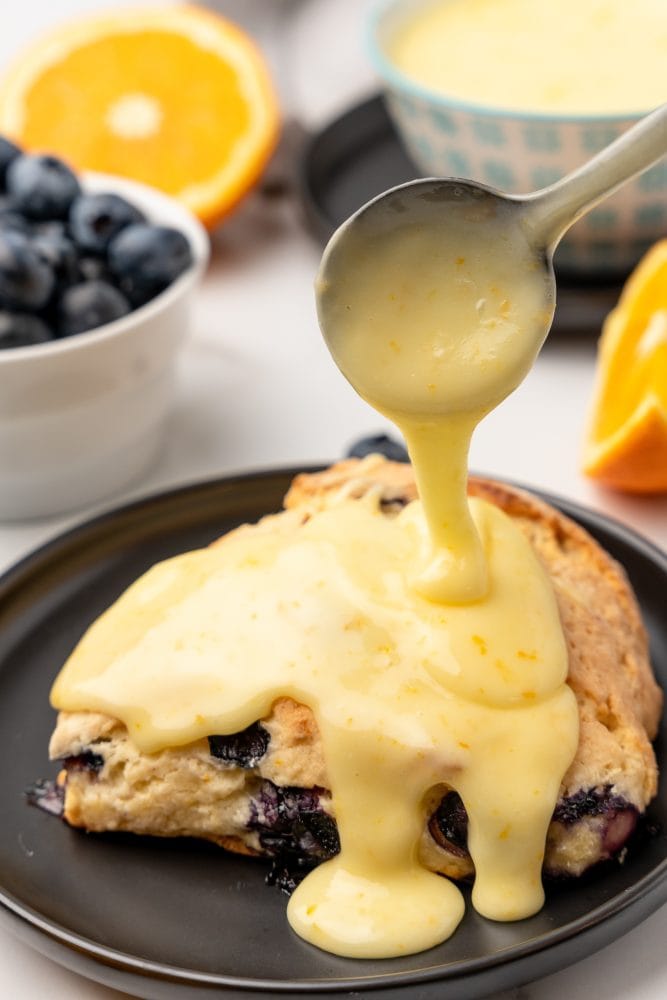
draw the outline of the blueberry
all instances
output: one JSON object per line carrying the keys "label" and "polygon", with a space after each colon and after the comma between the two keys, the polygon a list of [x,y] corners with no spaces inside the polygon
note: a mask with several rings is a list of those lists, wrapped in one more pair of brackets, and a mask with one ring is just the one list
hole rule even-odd
{"label": "blueberry", "polygon": [[44,321],[33,315],[21,313],[11,313],[7,311],[0,311],[0,350],[34,345],[47,342],[53,339],[53,335]]}
{"label": "blueberry", "polygon": [[20,148],[3,136],[0,136],[0,190],[4,190],[7,170],[9,166],[15,159],[21,155]]}
{"label": "blueberry", "polygon": [[110,193],[96,193],[94,194],[83,194],[76,198],[72,204],[69,215],[70,231],[75,242],[84,250],[101,254],[105,252],[110,241],[130,224],[145,223],[145,216],[136,207],[118,195]]}
{"label": "blueberry", "polygon": [[103,280],[112,284],[114,280],[109,271],[108,267],[104,258],[98,256],[85,254],[78,257],[78,266],[81,276],[85,280]]}
{"label": "blueberry", "polygon": [[250,769],[256,766],[264,756],[268,748],[270,740],[270,733],[259,723],[255,723],[240,732],[229,736],[215,735],[208,737],[209,747],[211,755],[221,760],[245,769]]}
{"label": "blueberry", "polygon": [[553,816],[554,820],[568,827],[586,817],[605,816],[611,816],[623,811],[634,808],[626,799],[613,793],[611,784],[606,786],[581,789],[573,795],[560,799],[555,809]]}
{"label": "blueberry", "polygon": [[[601,787],[580,790],[574,794],[560,799],[553,814],[553,821],[569,828],[582,823],[590,836],[597,836],[599,840],[599,860],[607,860],[615,855],[625,843],[636,827],[638,818],[637,809],[623,797],[613,793],[611,784]],[[429,829],[436,842],[453,854],[462,858],[468,857],[468,816],[464,805],[459,795],[452,791],[444,796],[440,804],[429,820]],[[567,873],[567,869],[559,868],[553,858],[545,870],[549,876],[561,876]],[[595,820],[594,825],[584,826],[591,820]]]}
{"label": "blueberry", "polygon": [[119,287],[135,306],[142,305],[169,286],[192,262],[192,253],[189,242],[181,232],[172,228],[147,224],[134,224],[127,227],[110,242],[108,252],[108,263]]}
{"label": "blueberry", "polygon": [[63,238],[69,238],[66,224],[62,221],[54,220],[31,223],[31,234],[36,238],[46,237],[50,239]]}
{"label": "blueberry", "polygon": [[0,195],[0,229],[5,230],[10,229],[14,231],[23,233],[27,235],[31,233],[31,226],[24,216],[17,212],[8,196],[4,195]]}
{"label": "blueberry", "polygon": [[52,268],[46,263],[26,236],[18,232],[0,229],[0,304],[12,308],[33,310],[42,308],[47,302],[54,288],[55,278]]}
{"label": "blueberry", "polygon": [[59,304],[59,332],[61,336],[67,336],[88,331],[122,317],[132,310],[127,300],[116,288],[101,280],[92,280],[73,285],[64,291]]}
{"label": "blueberry", "polygon": [[20,233],[27,236],[31,234],[30,226],[26,219],[18,213],[13,211],[0,212],[0,230],[5,231],[10,231]]}
{"label": "blueberry", "polygon": [[275,857],[283,858],[288,855],[295,860],[317,862],[334,856],[341,848],[336,822],[323,808],[321,802],[322,789],[314,788],[310,789],[288,786],[277,786],[266,779],[261,785],[258,796],[251,800],[248,828],[258,833],[260,843],[265,852]]}
{"label": "blueberry", "polygon": [[64,234],[59,236],[57,230],[52,230],[36,236],[32,241],[32,245],[37,253],[51,268],[55,276],[56,283],[61,290],[81,280],[82,275],[79,266],[78,256],[74,244]]}
{"label": "blueberry", "polygon": [[405,462],[409,461],[407,451],[404,445],[385,434],[363,437],[354,443],[347,452],[347,457],[362,458],[370,454],[377,453],[392,461]]}
{"label": "blueberry", "polygon": [[22,155],[11,162],[7,171],[6,188],[16,208],[28,218],[36,221],[66,218],[73,200],[79,195],[81,189],[77,178],[68,166],[56,157],[45,155]]}
{"label": "blueberry", "polygon": [[68,773],[75,772],[86,772],[97,775],[105,764],[105,760],[103,756],[90,750],[85,750],[78,755],[66,757],[63,762],[64,766]]}
{"label": "blueberry", "polygon": [[429,820],[429,828],[436,842],[457,856],[468,857],[467,843],[468,839],[468,816],[464,805],[458,793],[450,790],[443,798],[438,808]]}
{"label": "blueberry", "polygon": [[48,813],[57,817],[62,817],[64,810],[65,787],[50,780],[39,780],[30,786],[25,793],[28,803],[41,809]]}

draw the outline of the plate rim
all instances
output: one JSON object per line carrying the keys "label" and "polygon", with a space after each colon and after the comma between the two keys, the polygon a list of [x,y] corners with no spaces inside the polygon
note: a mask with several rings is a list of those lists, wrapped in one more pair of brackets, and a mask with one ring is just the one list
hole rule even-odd
{"label": "plate rim", "polygon": [[[573,938],[587,938],[599,928],[644,903],[639,923],[667,902],[667,854],[656,867],[610,899],[572,921],[522,944],[509,946],[491,955],[421,969],[321,979],[275,980],[203,972],[135,956],[106,946],[71,931],[23,903],[0,885],[0,906],[12,923],[16,921],[61,946],[107,967],[183,986],[215,987],[269,993],[339,993],[344,990],[371,991],[437,982],[445,984],[488,973],[498,967],[519,963],[548,950],[551,954]],[[233,474],[206,478],[178,486],[156,491],[80,521],[34,548],[0,574],[0,601],[22,585],[26,576],[40,571],[40,563],[52,561],[58,552],[113,524],[120,517],[133,517],[156,506],[223,487],[232,489],[236,484],[271,479],[292,479],[296,474],[317,472],[327,467],[326,463],[271,467]],[[485,476],[535,495],[555,507],[587,530],[599,527],[638,552],[667,575],[667,552],[638,531],[615,518],[568,498],[494,474]],[[612,938],[582,950],[581,959],[625,934],[626,930],[617,928]]]}

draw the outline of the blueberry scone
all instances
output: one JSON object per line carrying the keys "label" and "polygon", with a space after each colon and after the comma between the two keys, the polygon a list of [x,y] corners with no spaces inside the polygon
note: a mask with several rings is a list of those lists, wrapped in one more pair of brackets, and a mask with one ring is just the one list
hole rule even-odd
{"label": "blueberry scone", "polygon": [[[191,744],[150,754],[138,751],[121,721],[96,712],[61,712],[50,744],[50,757],[63,762],[55,793],[44,786],[35,795],[73,826],[92,831],[124,831],[155,836],[204,838],[232,851],[274,859],[274,878],[288,891],[305,871],[339,851],[339,841],[320,735],[311,710],[283,696],[274,702],[269,714],[234,736],[215,734]],[[568,682],[577,699],[580,720],[578,751],[564,777],[547,836],[544,870],[550,876],[578,876],[591,866],[619,855],[657,789],[657,767],[652,747],[662,707],[662,696],[651,671],[646,637],[637,604],[623,571],[582,528],[538,499],[512,487],[481,479],[470,479],[469,492],[500,507],[525,533],[553,582],[569,657]],[[371,456],[344,461],[321,473],[297,476],[285,500],[286,511],[265,520],[283,519],[283,531],[296,532],[318,510],[348,498],[361,498],[371,490],[378,494],[384,517],[392,518],[417,495],[411,466]],[[421,844],[421,861],[429,868],[454,878],[470,877],[474,869],[467,847],[467,816],[461,797],[444,782],[430,792]]]}

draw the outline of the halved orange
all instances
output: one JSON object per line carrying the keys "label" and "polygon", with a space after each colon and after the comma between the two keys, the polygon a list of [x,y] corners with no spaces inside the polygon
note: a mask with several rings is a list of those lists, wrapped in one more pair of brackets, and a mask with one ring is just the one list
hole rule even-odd
{"label": "halved orange", "polygon": [[590,425],[584,447],[583,472],[611,488],[634,493],[667,492],[667,239],[656,244],[641,261],[627,282],[618,304],[605,321],[599,347],[597,376],[594,391]]}
{"label": "halved orange", "polygon": [[68,22],[35,42],[13,65],[0,83],[0,129],[28,149],[53,152],[77,168],[96,170],[138,179],[180,199],[209,227],[222,218],[257,180],[277,141],[279,115],[266,64],[251,39],[230,21],[193,5],[129,8]]}

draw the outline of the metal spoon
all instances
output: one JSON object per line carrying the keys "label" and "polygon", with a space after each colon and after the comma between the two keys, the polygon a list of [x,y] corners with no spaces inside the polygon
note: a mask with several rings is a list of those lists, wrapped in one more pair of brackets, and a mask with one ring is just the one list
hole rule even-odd
{"label": "metal spoon", "polygon": [[[349,352],[350,341],[345,321],[341,322],[341,296],[335,292],[354,281],[357,287],[366,270],[370,276],[376,251],[389,240],[400,239],[407,226],[428,228],[441,227],[451,246],[461,232],[467,247],[483,247],[488,238],[497,238],[499,228],[507,227],[507,233],[521,231],[534,267],[543,272],[546,308],[539,329],[526,338],[523,360],[517,359],[517,384],[526,374],[550,329],[556,301],[552,256],[562,236],[582,215],[632,177],[645,170],[667,153],[667,103],[647,116],[577,170],[548,187],[527,195],[507,195],[471,180],[426,178],[398,186],[373,199],[346,221],[332,236],[323,255],[316,286],[318,314],[323,335],[338,366],[361,394],[383,411],[396,409],[396,402],[390,398],[379,400],[376,385],[366,391]],[[526,254],[523,246],[520,264],[525,270]],[[508,240],[507,254],[513,253],[513,243]]]}

